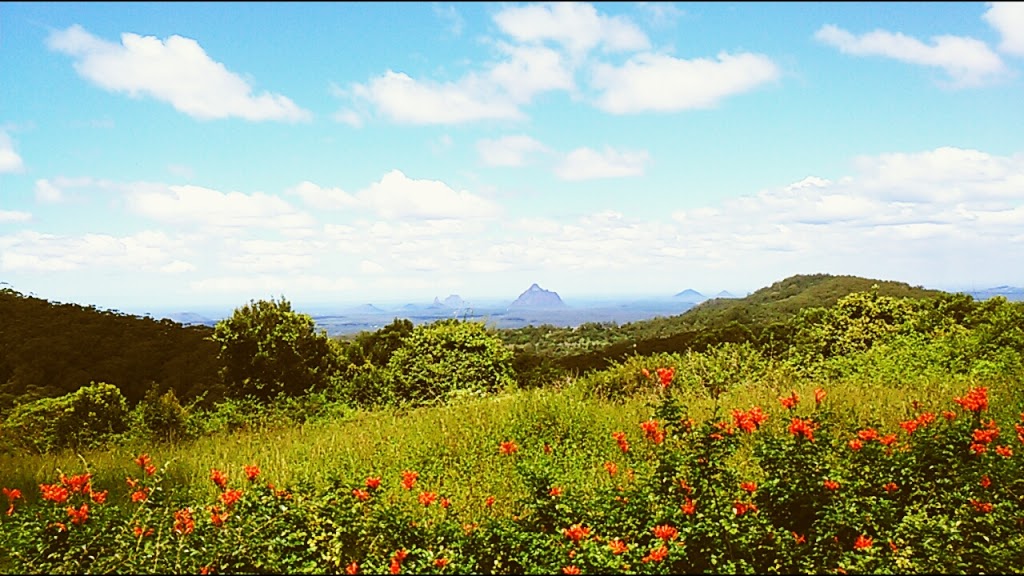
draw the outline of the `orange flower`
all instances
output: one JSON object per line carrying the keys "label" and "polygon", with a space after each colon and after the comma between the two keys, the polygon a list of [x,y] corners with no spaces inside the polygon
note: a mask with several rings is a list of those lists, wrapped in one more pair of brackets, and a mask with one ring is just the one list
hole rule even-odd
{"label": "orange flower", "polygon": [[943,411],[942,416],[948,421],[950,421],[956,418],[956,413],[952,411]]}
{"label": "orange flower", "polygon": [[971,499],[970,502],[974,508],[978,511],[982,513],[988,513],[992,511],[993,507],[992,503],[982,502],[977,500]]}
{"label": "orange flower", "polygon": [[885,446],[890,446],[896,442],[897,438],[896,434],[892,433],[882,437],[878,439],[881,444]]}
{"label": "orange flower", "polygon": [[668,548],[664,545],[657,549],[652,551],[641,560],[645,563],[654,562],[660,562],[666,558],[669,552]]}
{"label": "orange flower", "polygon": [[577,575],[581,573],[578,567],[574,565],[562,567],[561,574],[572,575]]}
{"label": "orange flower", "polygon": [[787,409],[793,410],[799,401],[799,397],[795,391],[792,391],[791,395],[787,397],[780,397],[779,402]]}
{"label": "orange flower", "polygon": [[681,478],[683,479],[680,479],[680,487],[681,489],[686,491],[687,494],[692,494],[694,490],[687,482],[685,478]]}
{"label": "orange flower", "polygon": [[108,490],[104,490],[103,492],[90,492],[90,497],[93,502],[97,504],[101,504],[105,503],[105,501],[108,495]]}
{"label": "orange flower", "polygon": [[854,544],[854,549],[859,550],[865,550],[871,548],[873,544],[873,539],[862,534],[856,540]]}
{"label": "orange flower", "polygon": [[553,450],[551,446],[547,443],[545,442],[543,446],[543,452],[546,454],[551,454]]}
{"label": "orange flower", "polygon": [[1013,453],[1012,449],[1008,446],[1002,445],[996,447],[995,450],[997,454],[1005,458],[1009,458],[1012,457]]}
{"label": "orange flower", "polygon": [[418,499],[421,504],[426,507],[431,505],[437,498],[437,494],[432,492],[423,492],[419,494]]}
{"label": "orange flower", "polygon": [[804,437],[809,441],[813,441],[813,436],[814,424],[810,419],[804,420],[797,418],[793,418],[788,431],[794,436],[798,438],[802,435]]}
{"label": "orange flower", "polygon": [[908,435],[912,435],[918,426],[918,422],[915,420],[904,421],[899,423],[899,426],[905,430]]}
{"label": "orange flower", "polygon": [[614,538],[608,542],[608,546],[614,555],[619,555],[627,551],[628,551],[628,547],[623,541],[618,538]]}
{"label": "orange flower", "polygon": [[261,472],[260,468],[256,465],[249,465],[242,467],[245,473],[249,482],[253,482],[258,477]]}
{"label": "orange flower", "polygon": [[748,512],[755,512],[758,510],[756,505],[752,503],[747,503],[736,501],[733,506],[733,510],[736,516],[742,516]]}
{"label": "orange flower", "polygon": [[858,451],[862,449],[863,445],[862,441],[858,438],[854,438],[848,442],[849,448],[854,451]]}
{"label": "orange flower", "polygon": [[657,525],[652,530],[655,537],[666,542],[675,538],[678,534],[678,530],[670,525]]}
{"label": "orange flower", "polygon": [[969,390],[965,396],[954,398],[954,402],[958,404],[966,410],[977,413],[988,408],[987,387],[977,387]]}
{"label": "orange flower", "polygon": [[11,516],[14,512],[15,507],[14,502],[17,500],[22,498],[22,492],[18,489],[10,489],[5,487],[2,491],[8,501],[9,505],[5,515]]}
{"label": "orange flower", "polygon": [[839,483],[835,481],[827,478],[824,482],[824,486],[826,489],[834,491],[839,489],[840,485]]}
{"label": "orange flower", "polygon": [[346,574],[353,575],[357,574],[359,567],[357,563],[353,561],[348,565],[347,565],[345,570]]}
{"label": "orange flower", "polygon": [[674,368],[658,368],[656,371],[660,381],[661,386],[663,389],[667,388],[670,384],[674,376]]}
{"label": "orange flower", "polygon": [[883,486],[883,488],[886,492],[891,494],[892,493],[898,490],[898,485],[893,482],[889,482]]}
{"label": "orange flower", "polygon": [[90,480],[92,474],[84,474],[71,476],[70,478],[61,473],[60,481],[72,494],[77,493],[87,494],[91,491]]}
{"label": "orange flower", "polygon": [[402,562],[405,560],[408,555],[408,551],[401,549],[396,551],[391,560],[390,567],[390,574],[398,574],[400,571]]}
{"label": "orange flower", "polygon": [[369,499],[371,495],[366,491],[358,488],[353,490],[353,495],[357,500],[361,501],[365,501]]}
{"label": "orange flower", "polygon": [[590,528],[584,527],[580,524],[576,524],[562,531],[564,535],[575,543],[576,543],[589,537],[590,532]]}
{"label": "orange flower", "polygon": [[186,535],[192,533],[194,529],[194,521],[192,517],[191,507],[179,510],[174,513],[174,517],[175,521],[173,527],[174,532],[181,535]]}
{"label": "orange flower", "polygon": [[665,436],[664,431],[660,430],[660,423],[655,420],[651,419],[640,424],[641,427],[644,431],[646,438],[653,441],[655,444],[659,444],[663,441]]}
{"label": "orange flower", "polygon": [[826,397],[827,393],[821,388],[817,388],[814,392],[814,397],[816,405],[820,405]]}
{"label": "orange flower", "polygon": [[227,476],[221,471],[217,469],[211,469],[210,476],[210,480],[222,490],[226,489],[227,481]]}
{"label": "orange flower", "polygon": [[641,368],[641,373],[644,377],[649,379],[651,375],[650,371],[645,368]]}
{"label": "orange flower", "polygon": [[380,487],[381,481],[381,477],[368,477],[365,481],[365,486],[371,490],[375,490]]}
{"label": "orange flower", "polygon": [[241,499],[242,495],[242,491],[238,489],[233,489],[225,492],[220,495],[220,499],[226,507],[230,508]]}
{"label": "orange flower", "polygon": [[871,428],[861,430],[857,433],[858,437],[861,441],[867,442],[879,438],[879,434],[876,430]]}
{"label": "orange flower", "polygon": [[681,511],[686,515],[693,515],[695,512],[695,502],[690,498],[686,496],[686,501],[681,507]]}
{"label": "orange flower", "polygon": [[151,457],[145,453],[143,453],[133,460],[139,467],[144,469],[151,464]]}
{"label": "orange flower", "polygon": [[83,503],[78,510],[72,507],[67,507],[67,512],[73,525],[83,525],[88,519],[89,508],[87,503]]}
{"label": "orange flower", "polygon": [[143,502],[147,500],[150,489],[148,487],[144,487],[132,493],[131,498],[131,502],[136,503]]}
{"label": "orange flower", "polygon": [[402,472],[402,487],[407,490],[411,490],[415,484],[417,479],[419,475],[418,472],[406,470]]}
{"label": "orange flower", "polygon": [[488,508],[492,507],[495,502],[495,497],[493,496],[489,496],[485,501],[484,505]]}
{"label": "orange flower", "polygon": [[991,484],[991,480],[987,474],[986,474],[981,477],[980,481],[980,485],[984,488],[988,488]]}
{"label": "orange flower", "polygon": [[733,423],[736,427],[748,433],[752,433],[767,419],[767,415],[763,413],[759,407],[755,407],[746,412],[739,409],[732,410]]}
{"label": "orange flower", "polygon": [[154,528],[144,528],[137,525],[133,527],[133,532],[136,538],[142,538],[150,536],[154,534]]}
{"label": "orange flower", "polygon": [[200,572],[199,570],[200,575],[206,575],[211,574],[215,571],[212,565],[205,565],[201,567],[200,568]]}
{"label": "orange flower", "polygon": [[443,568],[449,564],[450,560],[442,557],[443,558],[438,558],[434,560],[433,564],[434,566],[439,568]]}
{"label": "orange flower", "polygon": [[936,417],[933,413],[926,412],[921,414],[917,417],[916,421],[919,427],[925,427],[935,421]]}
{"label": "orange flower", "polygon": [[624,432],[618,431],[620,432],[613,432],[612,435],[618,444],[619,448],[624,453],[629,451],[629,445],[626,439]]}
{"label": "orange flower", "polygon": [[969,448],[974,454],[979,455],[987,452],[987,445],[980,443],[972,443]]}
{"label": "orange flower", "polygon": [[222,512],[219,506],[211,506],[209,510],[211,517],[211,521],[215,526],[219,527],[223,526],[224,523],[230,514],[226,510]]}
{"label": "orange flower", "polygon": [[519,449],[518,445],[513,441],[504,441],[500,443],[499,451],[503,455],[510,455],[518,451]]}
{"label": "orange flower", "polygon": [[798,534],[794,531],[792,534],[796,543],[798,545],[807,543],[806,542],[806,536],[804,535],[800,535]]}
{"label": "orange flower", "polygon": [[450,505],[450,500],[446,497],[442,497],[440,500],[439,504],[442,509],[447,509]]}
{"label": "orange flower", "polygon": [[562,496],[563,492],[562,488],[557,486],[553,486],[549,491],[549,496],[553,497],[557,497]]}
{"label": "orange flower", "polygon": [[156,466],[151,464],[147,466],[146,466],[144,470],[147,475],[147,476],[151,476],[155,474],[156,470]]}
{"label": "orange flower", "polygon": [[139,481],[135,479],[130,477],[126,477],[126,482],[130,488],[136,488],[139,482]]}
{"label": "orange flower", "polygon": [[740,484],[740,488],[749,493],[752,493],[756,491],[757,487],[756,483],[752,482],[744,482]]}
{"label": "orange flower", "polygon": [[889,539],[888,544],[890,548],[894,554],[898,552],[898,547],[890,540]]}
{"label": "orange flower", "polygon": [[604,463],[604,469],[608,472],[609,476],[614,476],[618,470],[617,466],[614,462],[608,461]]}

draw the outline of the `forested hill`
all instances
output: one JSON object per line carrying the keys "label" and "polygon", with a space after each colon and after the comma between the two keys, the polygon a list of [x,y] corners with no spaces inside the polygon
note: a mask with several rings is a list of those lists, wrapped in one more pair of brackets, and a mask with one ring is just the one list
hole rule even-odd
{"label": "forested hill", "polygon": [[706,301],[680,315],[652,319],[615,326],[593,324],[574,329],[522,329],[521,335],[508,334],[504,339],[519,346],[521,363],[525,365],[543,363],[545,358],[562,369],[579,373],[606,367],[612,361],[620,361],[629,355],[665,352],[701,351],[712,345],[727,342],[753,342],[770,354],[773,345],[783,347],[788,344],[794,328],[792,321],[801,309],[832,307],[843,297],[856,292],[874,291],[881,296],[918,299],[935,297],[945,293],[899,282],[848,276],[816,274],[791,276],[739,299],[718,298]]}
{"label": "forested hill", "polygon": [[207,339],[213,329],[204,326],[186,327],[169,320],[157,320],[73,304],[62,304],[24,295],[10,289],[0,289],[0,416],[16,403],[68,394],[93,381],[110,383],[118,387],[129,402],[133,403],[141,399],[149,388],[158,385],[161,391],[171,388],[181,400],[194,397],[216,382],[218,345]]}

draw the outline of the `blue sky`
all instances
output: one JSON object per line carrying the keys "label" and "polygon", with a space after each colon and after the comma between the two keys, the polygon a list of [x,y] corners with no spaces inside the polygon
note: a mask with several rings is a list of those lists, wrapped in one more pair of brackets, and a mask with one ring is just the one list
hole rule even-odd
{"label": "blue sky", "polygon": [[243,304],[251,299],[283,295],[297,304],[415,301],[456,293],[467,299],[512,299],[534,282],[571,299],[604,296],[667,296],[687,288],[744,293],[797,273],[852,274],[952,290],[1024,284],[1024,8],[1022,3],[126,3],[6,3],[0,4],[0,281],[43,298],[125,310]]}

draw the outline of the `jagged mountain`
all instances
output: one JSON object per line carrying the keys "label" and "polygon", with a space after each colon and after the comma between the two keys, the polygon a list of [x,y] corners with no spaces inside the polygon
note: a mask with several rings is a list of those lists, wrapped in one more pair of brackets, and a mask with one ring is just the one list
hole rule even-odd
{"label": "jagged mountain", "polygon": [[445,305],[451,308],[458,309],[465,307],[468,303],[464,300],[458,295],[452,294],[445,298],[443,302]]}
{"label": "jagged mountain", "polygon": [[556,292],[542,289],[535,282],[515,300],[509,307],[510,309],[535,308],[559,308],[566,307],[564,303]]}

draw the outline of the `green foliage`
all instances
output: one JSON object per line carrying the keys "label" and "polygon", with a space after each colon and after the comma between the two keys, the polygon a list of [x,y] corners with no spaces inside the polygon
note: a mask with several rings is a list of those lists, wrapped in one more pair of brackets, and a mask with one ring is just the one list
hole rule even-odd
{"label": "green foliage", "polygon": [[127,429],[129,414],[125,398],[115,386],[105,383],[92,383],[70,394],[56,398],[44,398],[21,405],[14,409],[3,424],[3,435],[16,445],[31,452],[44,453],[66,448],[81,449],[97,446]]}
{"label": "green foliage", "polygon": [[188,418],[187,412],[181,405],[172,388],[160,395],[156,388],[151,388],[143,400],[135,408],[139,423],[157,439],[173,441],[183,436]]}
{"label": "green foliage", "polygon": [[392,354],[402,346],[404,341],[413,331],[414,326],[410,320],[395,318],[391,323],[373,332],[361,332],[350,342],[345,345],[343,354],[349,365],[359,366],[368,365],[374,367],[382,367],[387,364]]}
{"label": "green foliage", "polygon": [[487,331],[484,324],[450,319],[416,327],[404,341],[404,345],[391,356],[387,368],[387,375],[391,380],[394,400],[401,403],[423,403],[439,400],[444,401],[458,394],[484,394],[496,392],[514,384],[512,353],[497,336]]}
{"label": "green foliage", "polygon": [[231,317],[218,322],[211,338],[219,344],[223,378],[235,397],[249,395],[266,401],[280,393],[292,395],[326,388],[334,374],[340,370],[340,351],[338,345],[322,332],[315,332],[313,319],[308,315],[294,312],[289,302],[283,298],[279,300],[258,300],[236,309]]}

